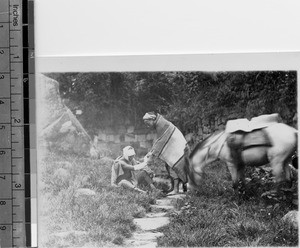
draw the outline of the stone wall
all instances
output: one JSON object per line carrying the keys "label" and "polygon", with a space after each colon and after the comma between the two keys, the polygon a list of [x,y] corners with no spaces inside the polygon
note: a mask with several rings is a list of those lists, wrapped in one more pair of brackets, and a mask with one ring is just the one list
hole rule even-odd
{"label": "stone wall", "polygon": [[156,138],[156,134],[154,130],[150,130],[145,128],[138,128],[131,125],[124,126],[120,126],[113,128],[107,127],[98,131],[98,135],[94,136],[94,141],[99,149],[105,152],[106,150],[106,155],[117,156],[122,154],[122,150],[125,146],[130,145],[134,148],[138,156],[143,156],[152,148],[153,142]]}
{"label": "stone wall", "polygon": [[[133,146],[138,156],[144,156],[151,148],[156,138],[156,133],[154,130],[150,130],[146,128],[139,128],[132,125],[125,125],[114,128],[108,127],[102,129],[98,131],[98,135],[94,136],[94,142],[100,150],[104,152],[103,156],[110,156],[115,157],[122,154],[122,150],[125,146],[129,145]],[[213,132],[217,130],[221,130],[225,129],[225,126],[228,119],[221,117],[217,118],[213,121],[202,120],[198,125],[200,127],[197,132],[183,133],[186,139],[191,146],[199,142],[204,139],[208,136]],[[230,115],[231,120],[237,116]]]}
{"label": "stone wall", "polygon": [[[125,146],[130,145],[134,147],[138,156],[143,156],[152,148],[153,142],[156,138],[156,134],[154,130],[150,130],[146,128],[138,128],[131,125],[126,125],[115,128],[107,127],[98,131],[98,135],[94,139],[94,143],[96,143],[99,149],[105,153],[103,155],[115,157],[122,154],[122,150]],[[227,121],[240,118],[245,118],[242,113],[230,113],[225,116],[217,116],[212,120],[207,120],[205,119],[199,120],[198,126],[198,130],[190,132],[183,133],[189,145],[192,147],[201,141],[214,132],[220,130],[224,130],[226,125]],[[293,126],[297,127],[297,117],[296,114],[293,120],[295,124]]]}

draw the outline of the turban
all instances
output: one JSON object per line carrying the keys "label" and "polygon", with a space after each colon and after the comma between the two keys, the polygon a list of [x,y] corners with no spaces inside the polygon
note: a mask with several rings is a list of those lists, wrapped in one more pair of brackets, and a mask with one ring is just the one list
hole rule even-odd
{"label": "turban", "polygon": [[147,113],[143,116],[143,120],[155,120],[156,119],[156,115],[154,113],[150,112],[148,113]]}
{"label": "turban", "polygon": [[123,154],[124,158],[128,160],[129,156],[134,156],[135,154],[134,148],[130,146],[127,146],[123,148]]}

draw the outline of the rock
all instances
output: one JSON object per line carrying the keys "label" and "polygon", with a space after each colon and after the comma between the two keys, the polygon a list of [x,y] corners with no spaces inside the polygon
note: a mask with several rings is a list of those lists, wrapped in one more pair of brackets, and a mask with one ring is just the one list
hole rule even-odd
{"label": "rock", "polygon": [[60,189],[64,188],[68,188],[70,180],[71,180],[69,171],[63,168],[58,168],[60,169],[55,170],[53,176],[53,181],[57,187],[61,188]]}
{"label": "rock", "polygon": [[157,238],[163,236],[163,233],[159,232],[145,232],[143,233],[135,233],[133,236],[134,239],[137,240],[151,240],[156,241]]}
{"label": "rock", "polygon": [[125,142],[134,142],[135,140],[135,135],[127,133],[126,135],[125,133]]}
{"label": "rock", "polygon": [[88,232],[84,231],[66,231],[64,232],[60,232],[52,234],[53,236],[61,238],[66,238],[71,235],[78,237],[79,236],[87,236],[88,234]]}
{"label": "rock", "polygon": [[186,197],[186,194],[178,194],[174,195],[170,195],[166,197],[168,198],[173,199],[182,199]]}
{"label": "rock", "polygon": [[125,247],[131,247],[148,248],[155,248],[157,247],[157,243],[156,241],[142,240],[136,240],[132,239],[125,242]]}
{"label": "rock", "polygon": [[59,131],[60,133],[65,134],[63,133],[73,132],[77,129],[73,126],[71,121],[66,121],[68,122],[63,123]]}
{"label": "rock", "polygon": [[146,217],[149,218],[151,218],[164,217],[168,214],[165,212],[157,213],[153,213],[149,212],[151,213],[146,213]]}
{"label": "rock", "polygon": [[174,208],[174,206],[170,205],[150,205],[151,207],[152,212],[157,212],[155,213],[159,212],[173,210]]}
{"label": "rock", "polygon": [[90,149],[92,142],[90,137],[76,117],[66,105],[65,105],[60,96],[59,89],[59,83],[52,79],[41,74],[37,75],[37,110],[39,114],[39,122],[37,126],[37,130],[39,145],[49,149],[55,150],[60,152],[64,152],[77,153],[75,154],[90,156]]}
{"label": "rock", "polygon": [[90,156],[93,158],[99,158],[100,156],[99,150],[94,146],[93,145],[90,149]]}
{"label": "rock", "polygon": [[39,113],[39,123],[38,128],[43,129],[51,123],[52,123],[64,113],[64,104],[63,104],[59,94],[59,83],[52,79],[41,74],[37,76],[37,85],[36,83],[37,89],[37,109],[41,109],[36,113]]}
{"label": "rock", "polygon": [[285,222],[287,223],[291,226],[295,228],[298,228],[298,211],[294,210],[289,212],[281,219],[284,223]]}
{"label": "rock", "polygon": [[127,129],[127,133],[134,133],[135,128],[133,127],[135,126],[129,126]]}
{"label": "rock", "polygon": [[61,161],[56,163],[60,166],[59,167],[66,169],[71,169],[73,167],[71,163],[67,161]]}
{"label": "rock", "polygon": [[57,169],[54,173],[54,177],[58,177],[62,179],[62,180],[66,180],[70,175],[68,171],[67,170],[63,168],[61,168]]}
{"label": "rock", "polygon": [[75,196],[92,196],[96,195],[96,192],[93,190],[86,188],[79,188],[81,189],[77,189],[75,193]]}
{"label": "rock", "polygon": [[172,203],[172,199],[169,199],[166,198],[162,199],[158,199],[156,200],[156,204],[162,206],[167,205],[171,205]]}
{"label": "rock", "polygon": [[160,217],[158,218],[142,218],[134,219],[134,223],[140,228],[145,231],[154,230],[155,230],[170,223],[169,218],[167,217]]}

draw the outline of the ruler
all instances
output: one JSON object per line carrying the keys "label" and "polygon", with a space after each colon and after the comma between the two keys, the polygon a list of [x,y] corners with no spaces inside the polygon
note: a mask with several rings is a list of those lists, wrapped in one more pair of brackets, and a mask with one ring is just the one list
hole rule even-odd
{"label": "ruler", "polygon": [[33,21],[31,24],[29,15],[33,8],[33,2],[25,0],[0,0],[0,8],[1,12],[0,19],[0,247],[31,247],[31,183],[30,132],[30,102],[30,85],[34,85],[34,72],[30,71],[29,68],[34,68],[33,53],[33,39],[30,41],[29,34],[31,30],[33,36]]}

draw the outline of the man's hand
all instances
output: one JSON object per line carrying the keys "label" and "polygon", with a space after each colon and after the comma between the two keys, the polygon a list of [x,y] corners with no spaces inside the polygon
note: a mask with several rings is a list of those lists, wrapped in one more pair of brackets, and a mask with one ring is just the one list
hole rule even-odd
{"label": "man's hand", "polygon": [[142,170],[144,167],[145,169],[145,167],[147,164],[147,162],[142,162],[142,163],[135,165],[134,166],[134,170]]}

